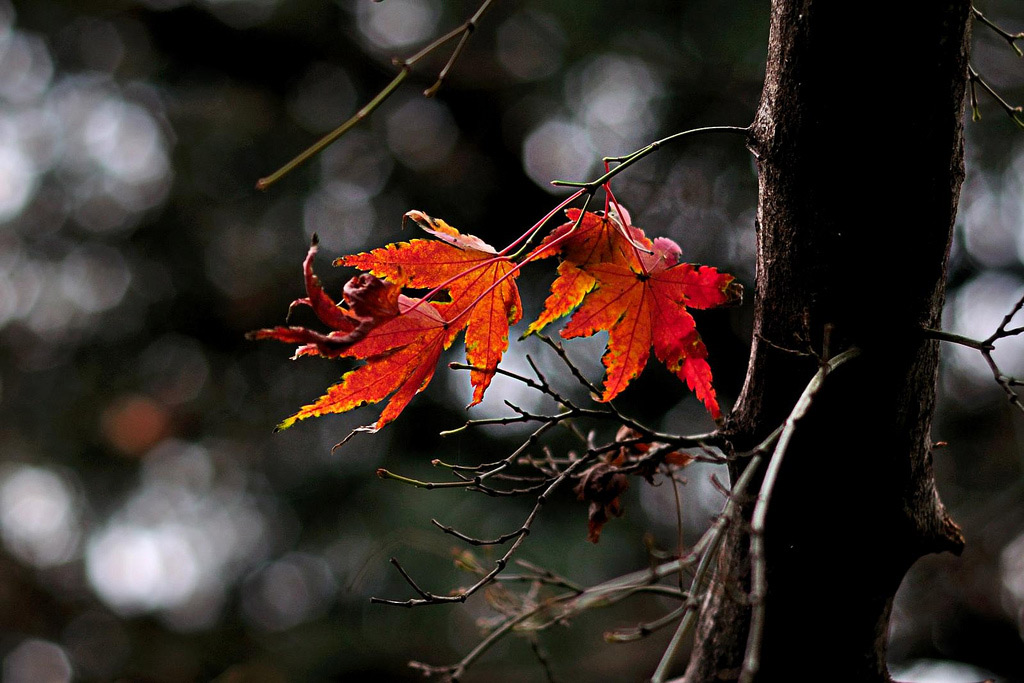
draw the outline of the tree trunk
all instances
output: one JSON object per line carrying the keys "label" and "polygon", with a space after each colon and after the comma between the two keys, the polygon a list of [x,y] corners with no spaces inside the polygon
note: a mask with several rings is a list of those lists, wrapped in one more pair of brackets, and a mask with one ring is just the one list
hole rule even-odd
{"label": "tree trunk", "polygon": [[[937,343],[923,339],[920,327],[939,327],[949,246],[963,172],[962,128],[970,2],[855,3],[820,0],[773,0],[766,83],[748,144],[757,158],[760,180],[754,340],[745,386],[727,427],[739,447],[752,447],[782,423],[817,366],[817,360],[779,349],[821,351],[826,338],[832,355],[856,344],[864,353],[830,374],[790,446],[768,509],[765,544],[768,589],[758,681],[890,681],[885,662],[888,624],[893,597],[909,565],[926,553],[962,549],[963,538],[937,498],[932,471],[930,433],[938,356]],[[751,611],[748,525],[734,524],[702,615],[686,683],[736,680],[741,670]],[[749,523],[753,502],[744,506],[743,519]],[[734,480],[745,463],[733,465]]]}

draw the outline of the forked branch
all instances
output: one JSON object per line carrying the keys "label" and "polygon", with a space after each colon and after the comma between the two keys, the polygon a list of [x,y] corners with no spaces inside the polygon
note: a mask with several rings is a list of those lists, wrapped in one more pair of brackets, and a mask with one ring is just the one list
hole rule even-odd
{"label": "forked branch", "polygon": [[394,93],[411,72],[413,66],[426,57],[453,40],[458,39],[457,43],[433,84],[424,91],[424,96],[431,97],[438,91],[461,54],[467,41],[477,26],[482,16],[495,0],[484,0],[471,17],[458,27],[437,38],[410,57],[402,59],[396,57],[391,61],[400,69],[394,78],[365,105],[356,112],[352,117],[330,132],[276,171],[258,180],[255,187],[259,190],[265,190],[289,173],[334,142],[371,114]]}
{"label": "forked branch", "polygon": [[1024,385],[1020,379],[1004,374],[993,357],[997,342],[1003,339],[1024,334],[1024,326],[1010,327],[1012,320],[1024,307],[1024,294],[1011,308],[994,332],[987,339],[979,340],[939,330],[925,329],[923,333],[930,338],[956,344],[975,349],[981,354],[989,368],[997,384],[1002,388],[1010,403],[1024,413],[1024,403],[1014,388]]}
{"label": "forked branch", "polygon": [[976,7],[972,6],[972,13],[975,18],[994,31],[995,33],[1008,42],[1009,46],[1016,52],[1019,57],[1024,57],[1024,52],[1017,44],[1017,40],[1024,40],[1024,32],[1014,33],[1007,31],[989,19],[980,11]]}

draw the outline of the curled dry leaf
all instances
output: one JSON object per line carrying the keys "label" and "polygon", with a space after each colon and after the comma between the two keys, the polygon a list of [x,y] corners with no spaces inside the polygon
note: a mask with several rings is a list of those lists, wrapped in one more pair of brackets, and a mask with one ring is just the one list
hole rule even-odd
{"label": "curled dry leaf", "polygon": [[675,451],[662,454],[656,458],[644,459],[652,453],[664,447],[662,443],[638,441],[642,435],[629,427],[624,426],[619,429],[615,440],[621,444],[617,450],[608,454],[604,460],[593,465],[582,473],[575,489],[578,499],[589,502],[588,519],[588,540],[597,544],[604,525],[613,517],[621,516],[623,509],[620,496],[629,488],[628,476],[621,470],[624,466],[640,463],[641,467],[632,471],[651,482],[660,465],[665,464],[682,467],[693,462],[693,457],[683,452]]}
{"label": "curled dry leaf", "polygon": [[373,432],[395,419],[416,394],[427,386],[433,376],[441,352],[450,346],[458,332],[449,323],[440,306],[401,295],[399,285],[387,283],[368,273],[350,279],[344,290],[345,306],[336,304],[323,289],[312,265],[318,247],[315,239],[303,264],[307,296],[293,303],[291,307],[302,305],[311,307],[321,321],[333,330],[326,334],[303,327],[282,327],[260,330],[248,335],[254,339],[269,339],[300,344],[295,356],[315,355],[361,359],[367,363],[348,372],[323,396],[280,423],[276,430],[282,430],[305,418],[343,412],[365,404],[380,402],[390,395],[391,399],[375,423],[358,430]]}
{"label": "curled dry leaf", "polygon": [[619,496],[629,488],[628,477],[617,470],[613,464],[606,462],[600,462],[587,469],[581,476],[580,481],[574,489],[579,500],[589,502],[588,519],[588,540],[594,543],[598,542],[604,525],[613,517],[621,516],[623,510]]}

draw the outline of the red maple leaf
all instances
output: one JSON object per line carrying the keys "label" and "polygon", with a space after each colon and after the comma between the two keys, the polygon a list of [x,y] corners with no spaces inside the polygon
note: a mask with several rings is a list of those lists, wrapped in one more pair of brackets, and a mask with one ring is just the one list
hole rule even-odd
{"label": "red maple leaf", "polygon": [[565,211],[569,221],[553,230],[532,253],[532,260],[541,259],[560,254],[563,259],[557,270],[558,275],[551,286],[551,294],[547,297],[543,312],[528,328],[523,336],[537,332],[551,322],[569,313],[581,303],[585,295],[594,288],[596,281],[583,267],[599,263],[635,263],[641,250],[651,251],[652,245],[641,230],[629,225],[629,217],[623,208],[614,208],[606,215],[591,212],[581,213],[580,209],[573,208]]}
{"label": "red maple leaf", "polygon": [[334,264],[353,266],[402,287],[445,289],[450,301],[435,305],[450,323],[454,332],[466,328],[466,356],[468,364],[478,368],[470,374],[474,392],[471,406],[480,402],[508,345],[508,327],[521,319],[521,301],[514,280],[519,271],[511,259],[497,253],[493,248],[474,236],[461,234],[442,220],[432,218],[419,211],[411,211],[405,214],[436,239],[419,239],[391,244],[365,253],[339,258]]}
{"label": "red maple leaf", "polygon": [[326,334],[303,327],[281,327],[259,330],[248,335],[251,339],[271,339],[300,344],[295,356],[315,354],[330,357],[348,357],[366,360],[365,364],[348,372],[323,396],[280,423],[276,430],[282,430],[305,418],[344,412],[365,404],[381,402],[391,394],[391,399],[375,423],[356,430],[374,432],[396,418],[418,392],[423,390],[432,378],[441,352],[450,346],[458,331],[450,325],[441,306],[400,295],[400,287],[366,274],[353,278],[346,284],[344,294],[346,306],[337,305],[323,289],[311,266],[318,246],[314,239],[304,263],[307,296],[294,302],[291,306],[306,305],[312,308],[320,320],[333,330]]}
{"label": "red maple leaf", "polygon": [[[688,385],[716,419],[720,416],[705,347],[687,308],[707,308],[736,301],[741,290],[732,277],[706,265],[698,267],[679,262],[680,248],[668,238],[658,238],[651,242],[641,242],[641,247],[651,247],[647,252],[631,245],[628,251],[620,248],[612,260],[579,264],[567,259],[564,264],[566,274],[581,271],[592,280],[581,296],[578,289],[571,294],[582,301],[561,335],[565,338],[588,336],[603,330],[609,331],[608,348],[602,359],[607,371],[602,401],[611,401],[645,368],[652,346],[658,359]],[[558,302],[552,309],[559,311],[573,308],[568,303]]]}

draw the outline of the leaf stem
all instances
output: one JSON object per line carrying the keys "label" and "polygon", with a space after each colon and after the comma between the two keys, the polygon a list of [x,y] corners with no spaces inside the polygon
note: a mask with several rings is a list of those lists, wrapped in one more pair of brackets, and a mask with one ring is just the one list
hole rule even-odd
{"label": "leaf stem", "polygon": [[598,189],[620,173],[638,161],[658,150],[661,146],[683,138],[707,134],[725,133],[746,136],[750,133],[749,127],[727,126],[708,126],[679,132],[662,139],[653,142],[631,153],[620,157],[605,157],[606,161],[620,164],[596,179],[588,182],[581,182],[556,180],[551,182],[552,186],[581,188],[591,194],[596,193]]}

